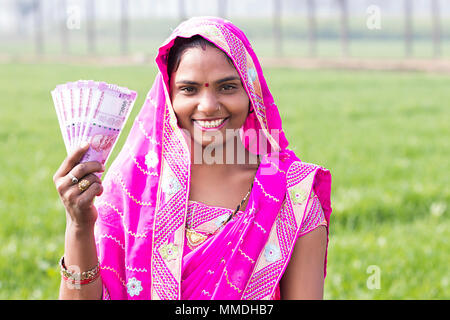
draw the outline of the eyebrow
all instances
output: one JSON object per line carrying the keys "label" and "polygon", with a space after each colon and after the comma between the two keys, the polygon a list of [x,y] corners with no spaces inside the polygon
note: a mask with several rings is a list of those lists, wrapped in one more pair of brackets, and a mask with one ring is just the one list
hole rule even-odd
{"label": "eyebrow", "polygon": [[[240,77],[238,76],[229,76],[215,81],[216,84],[220,84],[225,82],[239,80],[240,82]],[[196,85],[200,85],[199,83],[194,81],[188,80],[180,80],[175,83],[177,84],[181,84]]]}

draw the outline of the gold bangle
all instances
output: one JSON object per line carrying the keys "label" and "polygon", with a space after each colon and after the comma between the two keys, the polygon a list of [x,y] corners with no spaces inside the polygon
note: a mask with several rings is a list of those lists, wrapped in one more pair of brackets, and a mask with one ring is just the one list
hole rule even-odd
{"label": "gold bangle", "polygon": [[65,265],[64,259],[63,255],[59,263],[60,267],[61,275],[66,279],[72,282],[87,280],[92,280],[97,278],[100,271],[100,264],[98,261],[96,266],[90,270],[81,273],[68,270]]}

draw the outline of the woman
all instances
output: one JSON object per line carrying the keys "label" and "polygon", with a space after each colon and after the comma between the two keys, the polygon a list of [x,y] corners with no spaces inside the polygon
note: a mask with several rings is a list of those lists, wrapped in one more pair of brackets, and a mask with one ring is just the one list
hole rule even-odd
{"label": "woman", "polygon": [[326,266],[330,204],[331,175],[329,171],[316,165],[301,162],[287,147],[288,143],[282,130],[280,116],[263,76],[258,60],[244,34],[228,21],[211,17],[190,19],[179,26],[159,50],[156,60],[159,72],[122,150],[102,182],[94,173],[105,171],[103,166],[96,162],[77,164],[89,146],[82,146],[65,160],[53,178],[67,212],[65,251],[61,264],[63,279],[61,283],[60,299],[268,299],[322,299]]}

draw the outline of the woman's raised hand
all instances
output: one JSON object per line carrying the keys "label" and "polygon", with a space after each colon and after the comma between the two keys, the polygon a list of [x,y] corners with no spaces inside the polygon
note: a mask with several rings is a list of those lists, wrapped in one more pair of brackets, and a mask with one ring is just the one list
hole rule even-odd
{"label": "woman's raised hand", "polygon": [[96,172],[103,172],[105,169],[101,163],[96,161],[79,163],[89,147],[89,144],[85,144],[73,151],[63,162],[53,177],[55,185],[66,211],[68,223],[82,229],[88,228],[92,228],[97,218],[97,211],[93,203],[94,197],[102,194],[103,188],[101,179],[94,174]]}

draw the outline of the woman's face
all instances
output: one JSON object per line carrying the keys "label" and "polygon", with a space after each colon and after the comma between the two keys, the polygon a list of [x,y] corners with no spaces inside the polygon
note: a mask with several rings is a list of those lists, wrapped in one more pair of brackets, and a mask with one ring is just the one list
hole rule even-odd
{"label": "woman's face", "polygon": [[204,48],[190,48],[183,52],[178,69],[171,76],[170,91],[173,108],[178,120],[179,126],[188,131],[193,140],[203,146],[209,145],[213,135],[216,142],[216,136],[222,136],[221,144],[226,142],[226,129],[241,129],[248,114],[250,101],[242,84],[238,73],[222,51],[209,45]]}

